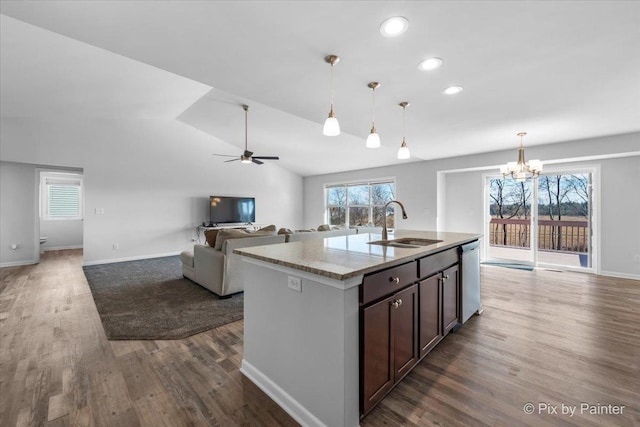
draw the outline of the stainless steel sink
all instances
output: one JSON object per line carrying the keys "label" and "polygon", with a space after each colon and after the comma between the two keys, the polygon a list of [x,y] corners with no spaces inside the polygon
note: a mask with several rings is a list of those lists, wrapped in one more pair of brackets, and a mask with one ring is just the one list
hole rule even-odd
{"label": "stainless steel sink", "polygon": [[431,245],[442,242],[441,240],[405,237],[407,238],[401,238],[395,239],[374,241],[368,242],[368,244],[397,247],[408,248],[417,248]]}

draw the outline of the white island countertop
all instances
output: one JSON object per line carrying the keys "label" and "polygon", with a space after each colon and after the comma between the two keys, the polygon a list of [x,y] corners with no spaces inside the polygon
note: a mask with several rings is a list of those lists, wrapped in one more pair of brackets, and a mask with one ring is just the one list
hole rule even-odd
{"label": "white island countertop", "polygon": [[388,240],[406,237],[427,239],[442,240],[441,242],[426,246],[414,247],[399,247],[367,244],[382,239],[381,234],[367,233],[302,241],[236,249],[234,253],[266,262],[337,280],[345,280],[390,267],[479,239],[482,235],[478,234],[409,230],[397,230],[389,235]]}

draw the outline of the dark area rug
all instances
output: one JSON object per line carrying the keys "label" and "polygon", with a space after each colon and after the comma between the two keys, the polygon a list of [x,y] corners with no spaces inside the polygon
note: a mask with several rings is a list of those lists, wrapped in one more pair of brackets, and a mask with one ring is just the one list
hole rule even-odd
{"label": "dark area rug", "polygon": [[213,293],[183,277],[181,261],[178,256],[167,257],[83,267],[90,288],[108,339],[113,340],[146,340],[181,339],[243,318],[243,293],[237,294],[225,299],[221,299]]}

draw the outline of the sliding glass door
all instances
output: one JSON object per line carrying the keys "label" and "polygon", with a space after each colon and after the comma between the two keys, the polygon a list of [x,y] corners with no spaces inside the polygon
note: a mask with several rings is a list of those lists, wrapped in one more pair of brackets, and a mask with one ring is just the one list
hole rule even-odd
{"label": "sliding glass door", "polygon": [[537,179],[531,179],[520,182],[513,179],[499,176],[489,176],[486,180],[486,188],[488,212],[486,213],[487,259],[536,265],[562,266],[572,268],[591,268],[593,264],[593,170],[578,170],[576,171],[548,172],[540,175]]}
{"label": "sliding glass door", "polygon": [[592,267],[591,245],[592,227],[592,172],[584,172],[547,174],[541,175],[538,179],[537,203],[538,233],[537,255],[539,264],[558,265],[572,267]]}

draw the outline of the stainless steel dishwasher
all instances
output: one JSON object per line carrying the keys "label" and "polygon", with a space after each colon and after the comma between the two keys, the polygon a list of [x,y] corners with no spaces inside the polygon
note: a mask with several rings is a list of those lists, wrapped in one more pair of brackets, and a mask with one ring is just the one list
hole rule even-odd
{"label": "stainless steel dishwasher", "polygon": [[481,314],[480,303],[480,290],[479,241],[475,241],[461,246],[462,269],[461,273],[462,279],[462,323],[466,323],[469,318],[475,313]]}

